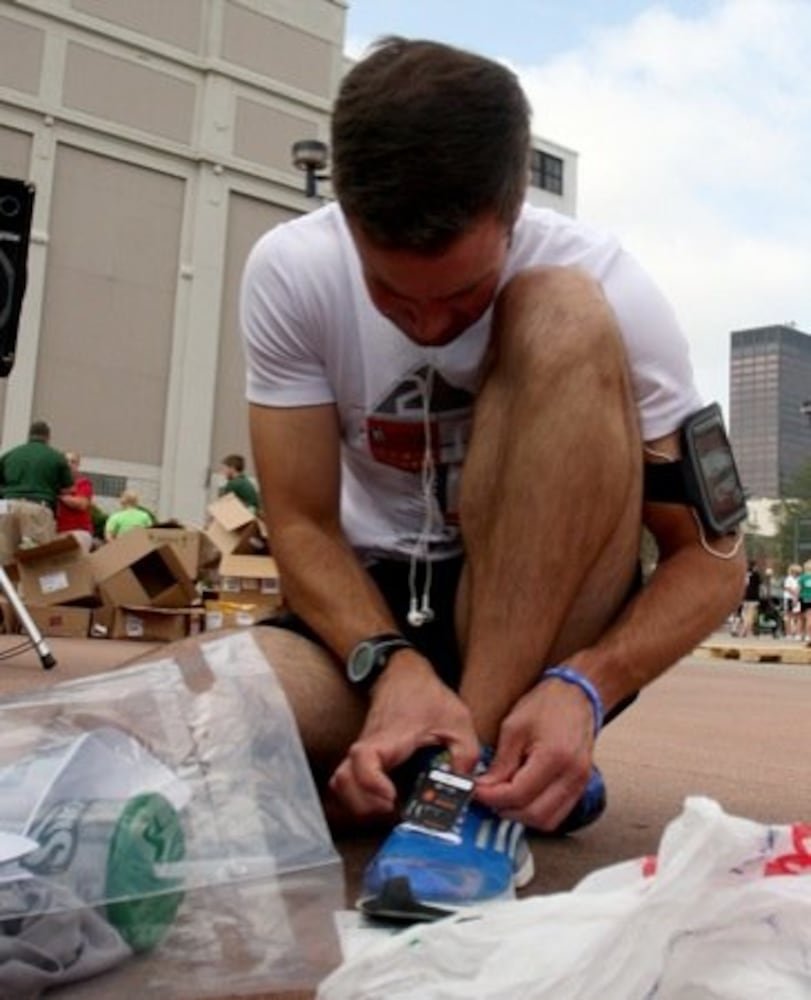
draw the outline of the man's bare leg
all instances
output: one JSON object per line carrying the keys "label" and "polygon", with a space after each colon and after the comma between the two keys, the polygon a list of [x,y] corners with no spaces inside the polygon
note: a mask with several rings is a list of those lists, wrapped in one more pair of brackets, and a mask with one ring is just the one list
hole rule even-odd
{"label": "man's bare leg", "polygon": [[538,269],[518,276],[502,291],[495,309],[491,366],[475,409],[473,432],[462,483],[462,525],[468,561],[460,599],[460,622],[467,652],[461,695],[471,709],[482,740],[493,743],[505,714],[538,677],[542,668],[591,643],[618,613],[632,583],[638,559],[641,509],[641,445],[621,338],[613,315],[598,286],[583,273],[566,269]]}
{"label": "man's bare leg", "polygon": [[[367,707],[361,696],[350,688],[339,665],[322,647],[288,630],[271,627],[255,627],[251,633],[275,674],[286,695],[317,783],[323,785],[357,736],[363,723]],[[222,631],[182,640],[167,647],[161,654],[175,658],[182,664],[183,658],[198,658],[201,643],[218,640],[229,633]],[[153,653],[141,659],[151,658]]]}

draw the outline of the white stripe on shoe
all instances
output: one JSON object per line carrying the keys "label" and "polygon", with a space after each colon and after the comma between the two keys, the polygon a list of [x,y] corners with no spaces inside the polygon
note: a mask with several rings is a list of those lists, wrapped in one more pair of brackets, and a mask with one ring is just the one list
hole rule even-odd
{"label": "white stripe on shoe", "polygon": [[485,850],[489,848],[491,839],[491,833],[494,823],[492,818],[483,818],[476,833],[474,842],[476,847],[481,850]]}
{"label": "white stripe on shoe", "polygon": [[486,849],[490,846],[500,853],[505,853],[513,860],[513,881],[516,888],[520,888],[528,884],[534,876],[534,859],[526,839],[524,826],[520,822],[503,819],[498,821],[489,818],[482,820],[475,841],[477,848]]}

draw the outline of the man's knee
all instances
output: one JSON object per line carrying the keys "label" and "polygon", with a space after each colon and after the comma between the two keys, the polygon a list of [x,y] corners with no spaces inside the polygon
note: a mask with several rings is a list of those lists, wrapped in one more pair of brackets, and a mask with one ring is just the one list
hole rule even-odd
{"label": "man's knee", "polygon": [[521,370],[538,363],[549,378],[556,378],[565,370],[575,367],[592,370],[607,389],[617,382],[610,376],[627,370],[627,357],[615,315],[600,286],[589,274],[577,268],[535,267],[518,273],[503,288],[496,302],[493,327],[496,356],[500,362],[517,366]]}

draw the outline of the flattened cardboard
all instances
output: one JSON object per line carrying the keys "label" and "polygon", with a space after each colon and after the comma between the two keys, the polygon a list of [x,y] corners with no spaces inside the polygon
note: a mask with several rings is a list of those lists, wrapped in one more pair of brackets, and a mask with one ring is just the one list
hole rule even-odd
{"label": "flattened cardboard", "polygon": [[47,606],[63,604],[76,605],[92,605],[98,603],[95,579],[89,557],[84,553],[73,534],[64,534],[48,543],[33,548],[17,550],[16,558],[24,600],[28,603],[39,606]]}

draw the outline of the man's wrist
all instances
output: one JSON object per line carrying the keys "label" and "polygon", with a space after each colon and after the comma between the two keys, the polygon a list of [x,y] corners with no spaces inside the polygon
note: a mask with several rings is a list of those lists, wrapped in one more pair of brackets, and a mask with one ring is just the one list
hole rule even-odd
{"label": "man's wrist", "polygon": [[574,668],[564,665],[548,668],[543,674],[539,683],[552,679],[556,679],[575,687],[579,688],[589,701],[593,717],[593,734],[595,738],[602,728],[605,715],[604,707],[601,695],[593,683],[586,677]]}
{"label": "man's wrist", "polygon": [[350,652],[346,662],[346,674],[350,683],[362,690],[368,691],[386,668],[391,658],[401,650],[414,648],[412,644],[398,632],[386,632],[370,636],[357,643]]}

